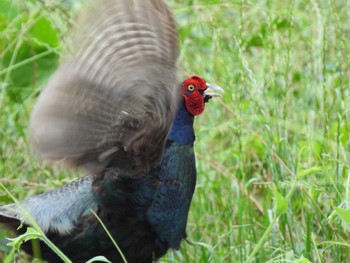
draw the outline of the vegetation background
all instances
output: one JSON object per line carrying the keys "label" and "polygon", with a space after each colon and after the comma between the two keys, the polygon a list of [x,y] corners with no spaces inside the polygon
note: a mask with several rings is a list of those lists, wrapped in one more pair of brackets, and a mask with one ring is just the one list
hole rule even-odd
{"label": "vegetation background", "polygon": [[[350,177],[349,162],[350,96],[349,92],[350,40],[350,0],[255,0],[169,0],[176,15],[180,32],[181,52],[179,65],[182,69],[181,75],[197,74],[226,89],[222,100],[211,101],[204,114],[196,119],[198,182],[190,213],[187,230],[192,246],[184,241],[180,252],[169,252],[161,262],[350,262]],[[82,1],[64,0],[0,0],[0,182],[19,200],[60,186],[80,176],[76,173],[43,165],[30,152],[26,135],[29,116],[36,97],[57,65],[62,41],[71,21],[71,14],[80,7]],[[29,258],[6,247],[8,233],[0,227],[0,258],[9,262],[30,262]],[[11,197],[4,190],[0,190],[0,203],[12,202]]]}

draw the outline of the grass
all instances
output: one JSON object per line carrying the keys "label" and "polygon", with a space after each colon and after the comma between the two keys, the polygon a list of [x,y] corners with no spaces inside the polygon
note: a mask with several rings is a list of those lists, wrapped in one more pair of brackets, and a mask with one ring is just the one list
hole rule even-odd
{"label": "grass", "polygon": [[[191,207],[187,230],[192,245],[183,242],[180,252],[169,252],[161,261],[168,262],[350,262],[350,256],[350,176],[349,165],[350,155],[349,122],[350,4],[347,0],[306,1],[302,0],[244,1],[174,0],[169,2],[176,15],[180,31],[181,53],[179,62],[182,76],[197,74],[225,89],[223,99],[209,102],[204,114],[196,119],[196,144],[198,183]],[[80,176],[61,169],[43,166],[30,153],[26,136],[26,129],[31,109],[38,93],[57,64],[60,43],[69,23],[70,5],[48,0],[32,1],[4,1],[0,17],[0,76],[1,80],[0,101],[0,181],[20,200],[46,190],[53,189]],[[0,200],[4,203],[12,201],[5,192],[0,192]],[[4,242],[0,242],[0,249],[5,251]],[[0,228],[0,237],[7,233]],[[16,256],[23,261],[23,253]]]}

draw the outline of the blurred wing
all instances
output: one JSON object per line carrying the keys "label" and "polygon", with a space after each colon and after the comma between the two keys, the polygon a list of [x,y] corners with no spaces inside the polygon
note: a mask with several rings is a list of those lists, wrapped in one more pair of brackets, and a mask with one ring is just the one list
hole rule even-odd
{"label": "blurred wing", "polygon": [[160,162],[166,138],[176,111],[179,97],[176,86],[176,62],[178,53],[177,29],[174,19],[165,2],[161,0],[98,0],[82,13],[69,39],[71,56],[62,64],[41,93],[32,113],[29,130],[31,143],[36,151],[42,158],[84,167],[95,172],[101,171],[109,165],[122,169],[130,169],[130,176],[140,176]]}

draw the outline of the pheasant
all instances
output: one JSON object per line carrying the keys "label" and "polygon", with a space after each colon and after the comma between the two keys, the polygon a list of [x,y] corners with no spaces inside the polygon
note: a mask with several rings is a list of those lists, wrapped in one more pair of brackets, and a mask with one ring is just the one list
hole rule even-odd
{"label": "pheasant", "polygon": [[[45,160],[58,162],[85,169],[87,175],[60,188],[35,196],[16,204],[0,206],[0,222],[21,234],[32,223],[23,210],[30,215],[45,234],[72,262],[85,262],[95,256],[104,256],[113,262],[123,262],[122,257],[94,214],[99,217],[117,243],[128,262],[151,262],[161,257],[170,249],[179,249],[181,241],[186,238],[186,226],[189,209],[196,182],[196,171],[193,145],[195,138],[193,127],[194,117],[202,113],[209,99],[219,95],[220,87],[209,84],[200,76],[192,76],[179,83],[177,79],[178,33],[173,16],[165,2],[161,0],[98,0],[82,11],[67,40],[66,56],[40,95],[31,115],[29,126],[29,139],[37,155]],[[40,241],[42,258],[50,262],[63,262],[52,250]],[[31,254],[31,247],[29,242],[23,244],[23,249]]]}

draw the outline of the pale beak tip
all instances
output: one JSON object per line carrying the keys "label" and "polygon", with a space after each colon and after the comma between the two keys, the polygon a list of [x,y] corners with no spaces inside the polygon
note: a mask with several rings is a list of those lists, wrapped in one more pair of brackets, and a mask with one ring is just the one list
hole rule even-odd
{"label": "pale beak tip", "polygon": [[211,84],[207,83],[207,88],[204,93],[205,93],[205,95],[213,97],[222,97],[222,94],[216,93],[217,92],[224,92],[224,89],[219,86],[215,85],[216,84]]}

